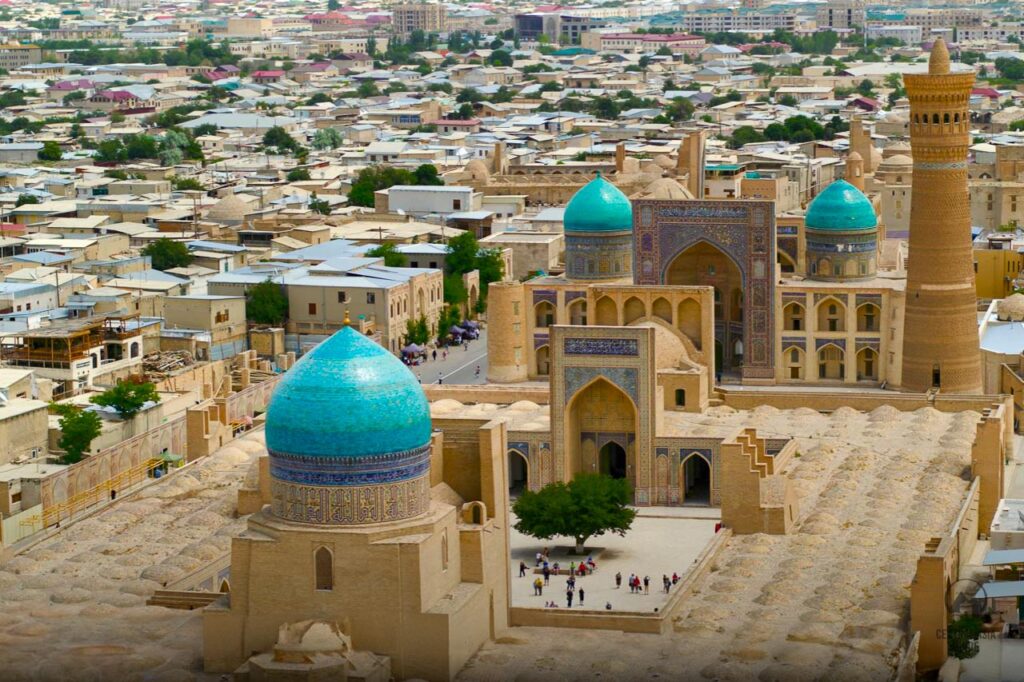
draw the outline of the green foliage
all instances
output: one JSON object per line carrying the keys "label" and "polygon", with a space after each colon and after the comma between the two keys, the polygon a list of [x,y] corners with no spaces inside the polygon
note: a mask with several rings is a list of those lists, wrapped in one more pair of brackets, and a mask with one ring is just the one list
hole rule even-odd
{"label": "green foliage", "polygon": [[195,178],[172,176],[170,179],[173,188],[178,191],[186,191],[190,190],[195,191],[204,191],[205,189],[201,183]]}
{"label": "green foliage", "polygon": [[123,419],[130,419],[138,413],[147,402],[160,402],[160,397],[153,383],[141,380],[127,379],[119,382],[99,395],[90,398],[90,402],[107,407],[113,407]]}
{"label": "green foliage", "polygon": [[744,145],[764,141],[766,136],[751,126],[739,126],[733,133],[728,141],[728,146],[734,149],[738,149]]}
{"label": "green foliage", "polygon": [[311,179],[308,169],[304,168],[292,168],[286,175],[286,180],[289,182],[307,181]]}
{"label": "green foliage", "polygon": [[288,300],[281,285],[268,279],[249,289],[246,296],[246,315],[248,322],[257,324],[270,325],[282,325],[288,315]]}
{"label": "green foliage", "polygon": [[69,93],[63,97],[63,102],[65,106],[66,106],[76,101],[80,101],[86,99],[86,93],[81,90],[76,90]]}
{"label": "green foliage", "polygon": [[54,141],[47,141],[43,143],[43,147],[37,154],[39,159],[43,161],[59,161],[62,157],[62,151],[59,144]]}
{"label": "green foliage", "polygon": [[469,103],[473,104],[481,102],[485,99],[482,93],[471,87],[467,87],[460,91],[456,98],[456,103]]}
{"label": "green foliage", "polygon": [[153,268],[162,271],[173,268],[184,267],[190,264],[193,258],[185,243],[165,238],[160,238],[150,243],[142,250],[142,254],[150,257]]}
{"label": "green foliage", "polygon": [[23,106],[27,103],[24,93],[19,90],[9,90],[0,93],[0,109],[17,106]]}
{"label": "green foliage", "polygon": [[326,215],[330,214],[331,210],[330,204],[327,200],[319,199],[314,191],[310,196],[308,205],[310,210],[321,215]]}
{"label": "green foliage", "polygon": [[329,149],[333,149],[339,146],[343,143],[343,136],[337,129],[331,128],[323,128],[318,130],[314,135],[311,143],[314,149],[320,150]]}
{"label": "green foliage", "polygon": [[100,49],[95,45],[90,43],[82,45],[85,49],[70,53],[67,62],[88,65],[117,64],[124,63],[165,64],[169,66],[199,66],[205,64],[236,64],[240,57],[232,53],[226,41],[215,47],[211,42],[201,39],[194,39],[187,42],[184,48],[163,51],[142,47],[124,50],[114,49]]}
{"label": "green foliage", "polygon": [[1020,119],[1013,122],[1009,125],[1009,131],[1020,131],[1024,130],[1024,119]]}
{"label": "green foliage", "polygon": [[461,274],[453,273],[444,274],[443,283],[443,290],[444,300],[447,304],[454,305],[458,305],[468,300],[468,292],[466,288]]}
{"label": "green foliage", "polygon": [[380,92],[375,82],[370,80],[363,81],[358,87],[356,91],[359,97],[364,98],[379,96]]}
{"label": "green foliage", "polygon": [[191,130],[194,137],[198,137],[210,135],[215,135],[219,129],[215,124],[207,123],[198,126]]}
{"label": "green foliage", "polygon": [[465,102],[460,105],[457,110],[456,110],[449,115],[454,119],[461,120],[469,120],[474,118],[475,112],[472,104]]}
{"label": "green foliage", "polygon": [[778,104],[785,106],[792,107],[797,106],[798,102],[795,96],[788,94],[783,94],[778,100]]}
{"label": "green foliage", "polygon": [[[485,298],[490,283],[500,280],[504,273],[504,265],[498,249],[481,249],[474,235],[470,232],[465,232],[450,239],[447,244],[446,269],[449,274],[461,276],[474,270],[478,270],[480,275],[481,293],[481,298]],[[448,277],[445,281],[446,296],[447,301]],[[464,296],[459,302],[466,300]]]}
{"label": "green foliage", "polygon": [[487,57],[487,63],[494,66],[511,67],[513,63],[513,59],[511,55],[508,51],[501,49],[496,49]]}
{"label": "green foliage", "polygon": [[1011,57],[1000,57],[995,60],[995,67],[1002,77],[1014,81],[1019,81],[1024,80],[1024,61]]}
{"label": "green foliage", "polygon": [[265,133],[262,141],[264,146],[276,148],[281,153],[290,152],[297,153],[302,148],[297,141],[283,128],[279,126],[273,126]]}
{"label": "green foliage", "polygon": [[982,622],[979,618],[965,615],[953,620],[948,626],[947,630],[948,652],[950,656],[963,660],[976,657],[980,650],[978,641],[982,628]]}
{"label": "green foliage", "polygon": [[51,403],[51,409],[61,417],[59,423],[61,434],[57,444],[65,453],[60,461],[65,464],[72,464],[80,461],[89,449],[93,440],[100,435],[102,428],[102,419],[94,412],[85,410],[75,405]]}
{"label": "green foliage", "polygon": [[512,506],[517,520],[515,525],[516,531],[547,541],[559,535],[574,538],[577,553],[584,553],[587,539],[609,533],[625,536],[637,513],[629,507],[631,493],[628,481],[594,473],[582,473],[576,475],[569,483],[559,482],[548,485],[537,492],[525,490]]}
{"label": "green foliage", "polygon": [[407,259],[405,255],[399,251],[396,245],[392,243],[385,243],[367,250],[365,255],[369,257],[379,258],[383,258],[385,266],[396,267],[405,267],[407,264]]}
{"label": "green foliage", "polygon": [[446,305],[439,314],[438,321],[438,331],[437,335],[439,339],[445,339],[448,335],[448,331],[451,327],[459,324],[463,320],[461,310],[459,305]]}
{"label": "green foliage", "polygon": [[321,103],[327,103],[332,101],[330,97],[325,93],[319,92],[310,97],[306,102],[306,105],[312,106]]}
{"label": "green foliage", "polygon": [[36,196],[28,194],[20,194],[16,200],[15,204],[15,208],[25,205],[34,204],[39,204],[40,200]]}
{"label": "green foliage", "polygon": [[436,167],[429,164],[420,165],[413,173],[405,169],[380,165],[367,167],[361,171],[352,185],[348,195],[349,205],[369,207],[374,206],[374,193],[379,190],[384,189],[397,185],[444,185],[443,181],[438,177]]}

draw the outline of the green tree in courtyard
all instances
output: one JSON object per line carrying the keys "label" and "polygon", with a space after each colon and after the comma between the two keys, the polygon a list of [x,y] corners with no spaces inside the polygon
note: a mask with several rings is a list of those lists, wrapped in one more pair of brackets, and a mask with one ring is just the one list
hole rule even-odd
{"label": "green tree in courtyard", "polygon": [[629,530],[636,515],[636,511],[627,508],[632,494],[628,481],[594,473],[580,473],[568,483],[559,482],[548,485],[536,492],[527,490],[513,503],[513,511],[517,519],[515,526],[517,531],[539,539],[549,540],[557,536],[573,537],[577,554],[585,553],[587,539],[610,532],[622,536]]}
{"label": "green tree in courtyard", "polygon": [[61,435],[58,441],[58,445],[65,453],[60,461],[65,464],[71,464],[81,461],[84,454],[90,449],[92,441],[101,433],[102,425],[102,419],[94,412],[85,410],[77,405],[51,403],[51,409],[61,417],[59,424]]}
{"label": "green tree in courtyard", "polygon": [[146,246],[142,251],[143,255],[150,256],[153,269],[162,271],[178,267],[184,267],[190,264],[193,257],[184,243],[164,238],[160,238]]}
{"label": "green tree in courtyard", "polygon": [[125,379],[98,395],[90,398],[90,402],[99,405],[114,408],[122,418],[128,420],[135,416],[144,406],[148,402],[159,402],[160,398],[153,383],[142,380]]}
{"label": "green tree in courtyard", "polygon": [[268,279],[250,288],[247,294],[246,301],[246,314],[248,322],[265,325],[282,325],[288,316],[288,300],[279,284]]}

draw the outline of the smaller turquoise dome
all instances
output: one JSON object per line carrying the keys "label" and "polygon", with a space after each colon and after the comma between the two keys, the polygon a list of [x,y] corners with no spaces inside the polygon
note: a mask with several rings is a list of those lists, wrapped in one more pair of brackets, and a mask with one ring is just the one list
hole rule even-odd
{"label": "smaller turquoise dome", "polygon": [[872,230],[877,228],[877,218],[870,200],[859,190],[845,180],[837,180],[831,184],[812,201],[805,216],[805,224],[807,228],[817,230],[847,231],[864,230]]}
{"label": "smaller turquoise dome", "polygon": [[422,447],[430,441],[432,429],[428,403],[418,380],[402,362],[378,344],[352,328],[345,327],[308,352],[286,374],[274,391],[266,416],[266,443],[271,454],[320,460],[342,458],[363,458],[413,450]]}
{"label": "smaller turquoise dome", "polygon": [[632,208],[629,199],[616,187],[599,175],[576,193],[566,207],[563,220],[565,232],[618,232],[632,229]]}

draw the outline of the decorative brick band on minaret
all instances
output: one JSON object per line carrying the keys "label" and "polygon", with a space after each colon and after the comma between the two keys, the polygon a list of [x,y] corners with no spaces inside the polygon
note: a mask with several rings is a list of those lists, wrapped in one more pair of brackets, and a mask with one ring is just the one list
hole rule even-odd
{"label": "decorative brick band on minaret", "polygon": [[914,164],[904,338],[902,387],[922,392],[934,387],[950,393],[981,393],[982,387],[968,187],[967,158],[970,135],[969,99],[975,79],[974,72],[951,72],[949,54],[943,39],[937,40],[932,49],[928,74],[905,74],[904,81],[910,102],[910,130]]}

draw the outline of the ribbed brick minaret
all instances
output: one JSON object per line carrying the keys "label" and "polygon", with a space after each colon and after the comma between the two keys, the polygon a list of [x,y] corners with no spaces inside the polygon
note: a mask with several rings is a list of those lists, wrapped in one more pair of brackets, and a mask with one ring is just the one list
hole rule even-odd
{"label": "ribbed brick minaret", "polygon": [[948,393],[981,393],[982,387],[968,187],[967,156],[970,139],[969,100],[975,77],[973,71],[951,73],[948,49],[941,38],[933,45],[927,74],[904,74],[904,81],[910,102],[910,129],[914,163],[903,354],[902,387],[908,390],[926,391],[934,387]]}

